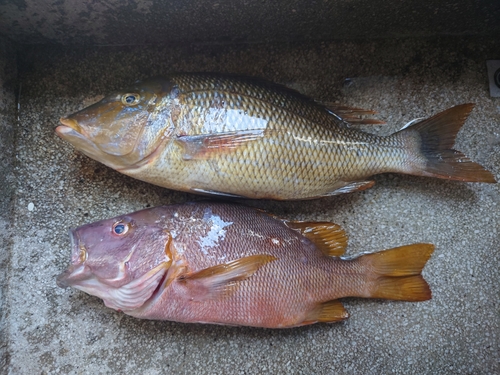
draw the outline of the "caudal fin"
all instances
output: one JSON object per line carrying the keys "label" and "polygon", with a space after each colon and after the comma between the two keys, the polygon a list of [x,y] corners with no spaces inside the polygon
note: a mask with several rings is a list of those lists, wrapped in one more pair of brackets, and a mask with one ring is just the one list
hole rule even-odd
{"label": "caudal fin", "polygon": [[442,112],[430,118],[403,129],[396,134],[406,139],[411,138],[406,144],[416,143],[410,141],[417,137],[419,149],[412,151],[412,158],[415,162],[410,173],[417,175],[427,176],[453,180],[473,182],[487,182],[492,183],[496,182],[494,176],[482,166],[472,161],[461,152],[453,149],[457,134],[475,105],[470,103],[456,106]]}
{"label": "caudal fin", "polygon": [[427,283],[420,274],[423,268],[430,257],[434,250],[434,245],[421,243],[399,247],[363,256],[362,260],[373,277],[370,287],[369,297],[386,299],[412,301],[424,301],[431,298],[431,292]]}

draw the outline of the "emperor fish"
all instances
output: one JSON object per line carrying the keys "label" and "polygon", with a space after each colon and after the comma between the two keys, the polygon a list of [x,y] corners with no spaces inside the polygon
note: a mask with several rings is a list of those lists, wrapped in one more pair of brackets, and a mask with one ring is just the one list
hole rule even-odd
{"label": "emperor fish", "polygon": [[341,258],[347,244],[347,235],[338,225],[327,222],[297,222],[281,220],[253,208],[219,203],[188,203],[148,209],[82,226],[71,231],[72,247],[71,266],[57,278],[58,285],[62,287],[70,286],[101,298],[108,307],[138,318],[184,322],[238,325],[272,328],[286,328],[322,322],[336,322],[348,319],[348,313],[338,299],[344,297],[378,298],[411,301],[423,301],[431,298],[431,290],[420,274],[435,246],[428,244],[416,244],[349,258]]}
{"label": "emperor fish", "polygon": [[308,199],[366,189],[375,183],[369,177],[376,174],[391,172],[463,181],[495,182],[493,175],[458,151],[452,149],[456,135],[473,108],[473,104],[459,105],[413,125],[386,137],[369,134],[347,126],[341,117],[327,108],[287,88],[262,81],[236,77],[210,74],[179,74],[138,82],[128,89],[112,93],[97,103],[62,119],[56,133],[86,155],[122,173],[159,186],[188,192],[226,196],[285,200]]}

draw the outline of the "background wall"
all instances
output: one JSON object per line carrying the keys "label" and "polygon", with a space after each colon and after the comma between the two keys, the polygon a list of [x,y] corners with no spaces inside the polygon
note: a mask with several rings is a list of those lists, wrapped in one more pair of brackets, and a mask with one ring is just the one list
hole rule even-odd
{"label": "background wall", "polygon": [[325,40],[339,39],[421,37],[436,36],[491,36],[500,34],[500,2],[493,0],[450,0],[432,1],[410,0],[401,1],[373,0],[285,0],[273,1],[251,0],[214,0],[210,1],[190,0],[58,0],[3,0],[0,4],[0,33],[8,35],[15,41],[28,44],[43,43],[118,45],[155,44],[195,42],[208,43],[241,43]]}

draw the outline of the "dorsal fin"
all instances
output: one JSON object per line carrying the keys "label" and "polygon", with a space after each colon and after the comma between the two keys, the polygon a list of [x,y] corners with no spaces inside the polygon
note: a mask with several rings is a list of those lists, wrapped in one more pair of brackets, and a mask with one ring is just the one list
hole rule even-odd
{"label": "dorsal fin", "polygon": [[364,118],[361,116],[371,116],[378,113],[376,111],[353,107],[346,106],[335,103],[323,102],[322,103],[330,113],[339,118],[351,124],[363,124],[361,125],[371,124],[375,125],[386,124],[386,122],[384,121],[371,118]]}
{"label": "dorsal fin", "polygon": [[342,227],[334,223],[328,222],[313,222],[291,221],[286,221],[285,224],[290,228],[298,231],[312,242],[327,256],[339,256],[343,255],[347,246],[348,237]]}

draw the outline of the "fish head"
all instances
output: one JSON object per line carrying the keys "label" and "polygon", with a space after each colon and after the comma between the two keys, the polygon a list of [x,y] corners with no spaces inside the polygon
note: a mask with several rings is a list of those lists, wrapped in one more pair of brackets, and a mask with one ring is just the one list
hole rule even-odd
{"label": "fish head", "polygon": [[60,119],[61,124],[55,130],[59,136],[70,143],[77,149],[92,158],[114,169],[119,169],[133,166],[154,154],[164,139],[169,137],[174,128],[178,104],[177,98],[179,91],[168,79],[157,78],[143,81],[138,81],[128,89],[114,92],[104,98],[98,102],[75,113]]}
{"label": "fish head", "polygon": [[72,247],[71,264],[57,279],[57,285],[64,288],[70,286],[103,299],[105,305],[116,310],[131,311],[141,306],[151,297],[162,281],[172,262],[172,256],[170,250],[171,234],[160,225],[161,219],[154,208],[130,214],[89,224],[70,230]]}

